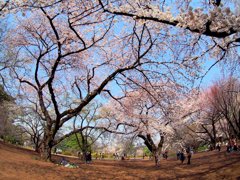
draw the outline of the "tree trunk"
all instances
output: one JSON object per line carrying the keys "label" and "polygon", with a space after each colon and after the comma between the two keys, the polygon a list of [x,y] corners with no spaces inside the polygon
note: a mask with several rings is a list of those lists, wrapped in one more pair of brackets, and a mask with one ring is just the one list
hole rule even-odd
{"label": "tree trunk", "polygon": [[34,141],[34,145],[35,147],[34,148],[35,152],[40,153],[41,151],[41,147],[40,136],[39,138],[35,137],[33,143]]}
{"label": "tree trunk", "polygon": [[41,159],[45,161],[51,161],[51,150],[52,148],[50,146],[46,145],[44,145],[41,150]]}
{"label": "tree trunk", "polygon": [[84,160],[86,164],[88,159],[89,160],[87,157],[88,153],[89,153],[88,150],[87,141],[83,139],[83,143],[82,141],[83,145],[82,146],[83,158],[83,162]]}
{"label": "tree trunk", "polygon": [[164,138],[162,137],[157,147],[156,148],[152,148],[154,149],[152,153],[153,153],[155,162],[155,166],[159,167],[160,165],[160,160],[162,149],[163,144],[164,140]]}
{"label": "tree trunk", "polygon": [[35,152],[40,153],[41,151],[41,149],[39,145],[35,145]]}
{"label": "tree trunk", "polygon": [[160,143],[159,141],[158,146],[155,146],[155,145],[150,134],[148,134],[145,136],[141,134],[139,134],[138,137],[142,138],[144,141],[144,143],[152,153],[154,157],[155,164],[158,168],[160,165],[160,158],[163,145],[164,141],[164,137],[165,136],[161,135]]}
{"label": "tree trunk", "polygon": [[40,155],[41,155],[41,159],[45,161],[51,161],[51,152],[53,145],[53,141],[54,137],[53,137],[52,133],[48,133],[50,132],[44,134],[43,143],[42,143]]}
{"label": "tree trunk", "polygon": [[83,160],[86,164],[87,162],[87,151],[84,150],[83,153]]}
{"label": "tree trunk", "polygon": [[216,140],[215,139],[211,139],[211,144],[214,151],[216,148]]}
{"label": "tree trunk", "polygon": [[153,152],[155,164],[155,166],[159,167],[160,165],[160,160],[161,150],[157,150]]}

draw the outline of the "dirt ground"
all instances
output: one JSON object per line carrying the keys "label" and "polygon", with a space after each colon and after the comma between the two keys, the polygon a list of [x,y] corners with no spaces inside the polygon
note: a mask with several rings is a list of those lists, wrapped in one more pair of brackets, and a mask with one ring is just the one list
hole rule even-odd
{"label": "dirt ground", "polygon": [[[54,163],[39,161],[39,157],[35,152],[10,145],[0,142],[0,179],[3,180],[40,180],[65,179],[69,180],[76,179],[117,179],[121,180],[128,179],[148,179],[152,180],[157,179],[209,179],[213,180],[228,179],[240,179],[240,153],[234,153],[228,154],[224,152],[219,152],[215,151],[193,154],[192,165],[182,164],[174,158],[166,160],[161,160],[161,164],[159,168],[155,168],[153,161],[140,159],[120,161],[121,160],[96,160],[89,164],[80,163],[79,160],[75,158],[68,158],[68,160],[77,164],[79,168],[72,169],[54,164]],[[60,161],[60,157],[57,156],[53,158],[56,162]]]}

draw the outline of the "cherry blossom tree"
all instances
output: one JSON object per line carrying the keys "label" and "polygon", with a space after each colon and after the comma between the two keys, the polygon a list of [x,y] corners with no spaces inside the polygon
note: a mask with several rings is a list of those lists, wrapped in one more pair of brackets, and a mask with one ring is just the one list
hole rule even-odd
{"label": "cherry blossom tree", "polygon": [[209,68],[209,70],[220,61],[224,61],[228,63],[233,62],[239,62],[239,52],[237,49],[240,43],[239,31],[240,31],[239,1],[223,1],[220,3],[213,0],[199,0],[195,1],[189,0],[177,0],[171,1],[157,0],[136,0],[119,1],[105,0],[99,0],[99,2],[106,13],[115,14],[115,15],[124,17],[127,19],[134,19],[138,21],[146,22],[156,27],[156,32],[162,31],[162,29],[167,27],[171,29],[171,31],[167,33],[172,36],[181,36],[192,35],[192,40],[189,46],[195,47],[199,46],[198,51],[199,54],[194,55],[195,58],[202,58],[202,51],[208,52],[208,56],[203,58],[211,59],[212,58],[216,60]]}
{"label": "cherry blossom tree", "polygon": [[[156,30],[144,23],[133,20],[127,21],[125,24],[113,15],[103,13],[100,5],[90,1],[83,3],[76,4],[71,1],[67,2],[63,1],[53,6],[36,8],[34,12],[28,11],[27,17],[20,17],[16,28],[9,31],[9,35],[6,41],[9,47],[14,47],[19,50],[18,59],[21,59],[19,66],[12,68],[12,73],[19,81],[22,93],[33,94],[29,99],[34,102],[38,101],[39,107],[45,123],[42,152],[43,159],[51,159],[51,149],[58,141],[54,138],[60,128],[81,112],[84,107],[96,97],[101,94],[114,99],[118,93],[124,95],[127,89],[133,89],[137,87],[144,88],[142,84],[148,84],[151,88],[151,84],[161,78],[166,82],[171,82],[189,80],[196,76],[200,70],[198,62],[188,58],[191,53],[188,48],[184,50],[185,44],[178,46],[174,49],[167,50],[171,42],[178,42],[175,38],[170,37],[165,33],[152,33]],[[176,56],[183,56],[184,61]],[[165,60],[165,54],[170,56]]]}
{"label": "cherry blossom tree", "polygon": [[46,7],[53,6],[53,5],[58,3],[62,1],[63,0],[51,0],[47,1],[29,0],[0,0],[0,18],[1,18],[13,13],[23,12],[23,14],[26,9],[30,9],[34,7]]}
{"label": "cherry blossom tree", "polygon": [[[109,13],[115,14],[142,20],[151,21],[168,25],[180,27],[188,30],[194,32],[208,36],[212,37],[223,38],[230,36],[234,34],[238,34],[239,30],[239,16],[234,13],[230,7],[230,3],[224,3],[223,7],[216,7],[216,2],[214,1],[210,3],[204,0],[202,1],[198,1],[196,6],[192,1],[183,1],[185,0],[167,2],[165,1],[151,1],[153,0],[144,1],[140,0],[136,1],[124,1],[98,0],[104,10]],[[238,37],[232,41],[239,42],[239,37]]]}
{"label": "cherry blossom tree", "polygon": [[215,83],[208,89],[202,92],[198,102],[198,108],[199,106],[198,115],[199,120],[195,122],[200,125],[199,133],[206,134],[212,145],[214,148],[217,140],[219,140],[219,136],[225,134],[225,138],[230,138],[232,135],[239,138],[238,131],[239,133],[238,127],[239,127],[238,123],[239,115],[238,117],[239,111],[239,84],[238,79],[231,77],[225,80],[221,80]]}
{"label": "cherry blossom tree", "polygon": [[[19,57],[23,66],[13,67],[12,72],[19,81],[22,93],[30,93],[34,94],[28,98],[33,102],[38,101],[42,118],[45,123],[42,150],[41,154],[44,159],[51,159],[51,148],[58,142],[55,137],[59,129],[66,123],[79,114],[86,105],[102,92],[108,83],[113,81],[116,76],[125,76],[124,72],[132,70],[145,64],[146,62],[142,60],[153,45],[154,42],[147,27],[142,24],[139,32],[135,29],[136,23],[130,28],[133,30],[129,35],[124,34],[122,39],[111,34],[116,29],[112,29],[114,16],[107,16],[101,13],[99,6],[91,2],[75,4],[64,2],[58,5],[59,11],[54,12],[50,7],[42,7],[34,12],[29,14],[27,18],[21,18],[17,27],[12,30],[7,40],[9,47],[14,46],[19,49]],[[107,53],[109,48],[113,48],[113,52]],[[119,44],[122,40],[121,48],[119,50]],[[109,40],[103,41],[107,36]],[[119,55],[118,51],[124,51]],[[134,52],[129,51],[132,47]]]}
{"label": "cherry blossom tree", "polygon": [[213,90],[213,92],[212,101],[214,106],[219,112],[227,122],[230,130],[229,134],[234,136],[238,138],[239,139],[240,138],[239,131],[240,133],[239,124],[239,80],[231,77],[232,78],[218,82]]}
{"label": "cherry blossom tree", "polygon": [[58,141],[57,143],[62,141],[63,140],[67,137],[74,135],[80,150],[82,152],[83,156],[83,160],[86,161],[87,159],[87,153],[92,151],[93,146],[98,140],[107,130],[107,126],[102,126],[102,122],[99,120],[101,119],[99,115],[98,115],[101,105],[95,101],[96,102],[92,102],[82,110],[80,114],[74,117],[73,124],[73,129],[72,127],[70,133],[64,135],[57,139]]}
{"label": "cherry blossom tree", "polygon": [[212,93],[211,88],[208,89],[204,91],[203,91],[197,96],[193,106],[195,107],[195,109],[194,113],[193,113],[188,116],[189,120],[189,123],[186,123],[186,125],[187,129],[194,133],[198,136],[197,139],[201,139],[203,140],[205,144],[210,144],[213,149],[216,147],[216,143],[218,142],[218,135],[221,134],[221,129],[219,125],[219,123],[222,118],[222,117],[218,110],[214,107],[212,102],[211,99]]}
{"label": "cherry blossom tree", "polygon": [[5,1],[1,0],[0,3],[0,18],[3,14],[5,10],[6,12],[7,7],[9,3],[9,1]]}
{"label": "cherry blossom tree", "polygon": [[170,83],[171,84],[162,84],[155,87],[161,87],[161,89],[154,89],[148,87],[149,92],[147,92],[143,89],[140,89],[133,91],[127,93],[125,98],[120,99],[122,100],[115,101],[105,107],[108,110],[105,116],[111,119],[113,124],[115,119],[115,128],[126,133],[133,132],[134,136],[138,137],[142,139],[149,150],[153,154],[155,161],[155,165],[159,166],[160,161],[160,157],[164,143],[169,141],[174,133],[174,129],[171,127],[174,123],[174,119],[172,115],[174,111],[174,109],[178,107],[174,105],[180,97],[181,87]]}
{"label": "cherry blossom tree", "polygon": [[[11,67],[11,75],[19,82],[13,85],[20,85],[20,94],[29,94],[29,99],[40,107],[39,111],[45,124],[41,156],[47,160],[51,159],[51,148],[59,142],[55,135],[66,124],[81,113],[83,109],[95,98],[110,98],[118,100],[126,96],[130,92],[140,88],[145,90],[150,95],[158,89],[164,89],[166,84],[172,84],[172,90],[166,89],[171,93],[175,87],[185,87],[190,88],[194,81],[202,76],[201,67],[207,58],[216,58],[216,62],[226,57],[231,53],[236,54],[236,48],[239,44],[239,18],[228,8],[216,7],[205,3],[205,9],[190,8],[190,1],[176,1],[175,7],[164,1],[97,1],[92,0],[86,1],[63,1],[49,1],[45,3],[41,1],[29,1],[9,1],[4,8],[13,9],[17,12],[22,12],[16,14],[16,24],[9,32],[5,42],[9,48],[17,52],[18,66]],[[146,115],[153,109],[148,106],[143,106],[142,113]],[[157,114],[165,113],[165,117],[169,117],[170,107],[169,111],[161,111]],[[167,6],[173,6],[173,10],[167,10]],[[162,125],[170,119],[158,122]],[[184,11],[179,11],[176,7],[182,7]],[[107,122],[111,125],[111,119]]]}
{"label": "cherry blossom tree", "polygon": [[190,105],[192,108],[184,108],[187,110],[180,110],[181,113],[185,113],[184,118],[185,119],[183,125],[187,127],[189,130],[197,135],[199,140],[201,139],[210,144],[212,148],[215,148],[217,142],[221,139],[227,139],[233,136],[239,138],[238,133],[238,123],[239,105],[238,103],[239,99],[238,95],[239,90],[238,83],[239,85],[238,79],[232,77],[227,79],[216,82],[211,86],[197,94],[193,95],[194,96],[185,103]]}

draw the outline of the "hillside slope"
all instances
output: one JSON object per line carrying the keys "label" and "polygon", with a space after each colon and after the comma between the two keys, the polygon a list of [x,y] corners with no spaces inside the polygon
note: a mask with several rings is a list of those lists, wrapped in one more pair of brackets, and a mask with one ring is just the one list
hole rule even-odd
{"label": "hillside slope", "polygon": [[[147,160],[129,160],[123,161],[97,160],[90,164],[85,164],[74,158],[68,158],[68,160],[77,164],[80,168],[72,169],[64,167],[51,163],[39,160],[39,156],[34,152],[0,142],[0,179],[10,179],[15,180],[28,179],[32,179],[36,180],[41,179],[86,179],[195,179],[240,179],[240,153],[234,153],[228,154],[224,152],[218,152],[216,151],[193,154],[192,165],[186,165],[186,163],[182,165],[174,159],[165,160],[161,160],[160,168],[154,167],[154,162]],[[55,162],[59,162],[60,157],[54,157]]]}

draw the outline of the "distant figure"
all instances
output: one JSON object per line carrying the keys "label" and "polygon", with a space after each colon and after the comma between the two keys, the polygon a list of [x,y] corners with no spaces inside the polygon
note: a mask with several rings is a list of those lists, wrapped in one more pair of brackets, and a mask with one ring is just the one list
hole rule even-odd
{"label": "distant figure", "polygon": [[219,141],[216,145],[216,149],[219,151],[221,151],[221,145]]}
{"label": "distant figure", "polygon": [[231,151],[231,147],[230,143],[226,143],[226,150],[229,154]]}
{"label": "distant figure", "polygon": [[85,163],[88,163],[89,161],[89,152],[86,152],[85,157]]}
{"label": "distant figure", "polygon": [[86,155],[86,163],[91,163],[92,159],[91,152],[87,152]]}
{"label": "distant figure", "polygon": [[181,153],[180,151],[180,156],[179,157],[182,164],[183,164],[184,160],[185,160],[184,149],[182,149]]}
{"label": "distant figure", "polygon": [[68,164],[68,162],[63,156],[60,161],[60,164],[64,166]]}
{"label": "distant figure", "polygon": [[181,153],[179,149],[176,155],[177,156],[177,160],[180,160],[180,153]]}
{"label": "distant figure", "polygon": [[167,159],[168,157],[168,151],[165,151],[163,154],[163,158]]}
{"label": "distant figure", "polygon": [[211,145],[209,145],[209,151],[213,151],[214,147]]}
{"label": "distant figure", "polygon": [[84,156],[82,152],[79,151],[78,154],[78,156],[80,160],[84,160]]}
{"label": "distant figure", "polygon": [[91,152],[88,152],[88,162],[90,163],[92,160]]}
{"label": "distant figure", "polygon": [[191,156],[191,150],[189,146],[186,150],[188,160],[187,164],[190,164]]}
{"label": "distant figure", "polygon": [[232,149],[233,151],[237,151],[238,149],[237,142],[236,138],[233,138],[232,141]]}

